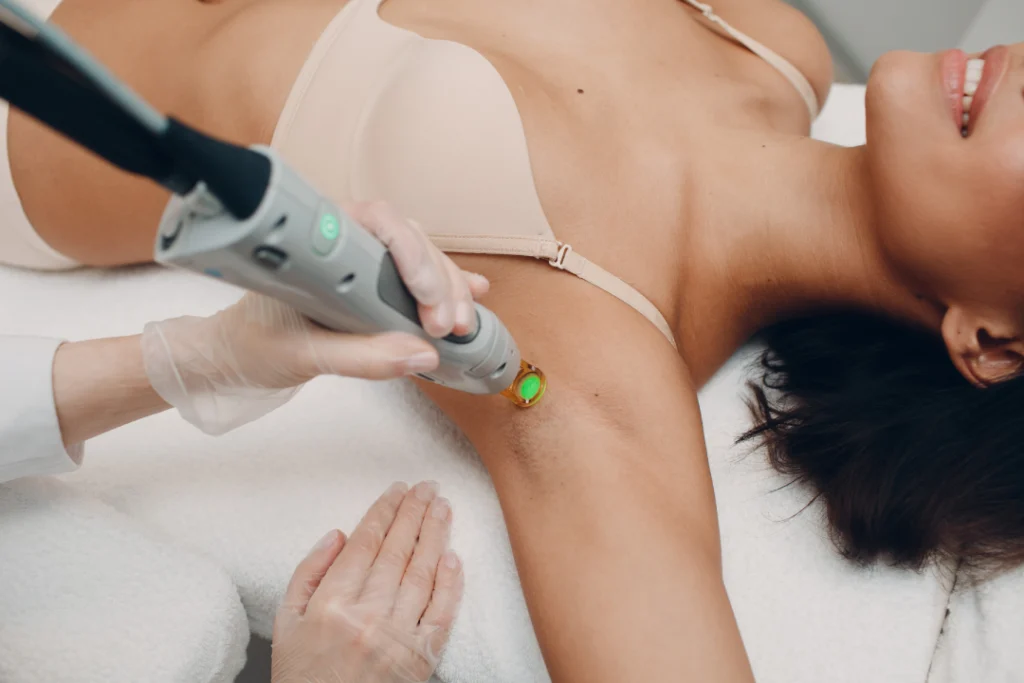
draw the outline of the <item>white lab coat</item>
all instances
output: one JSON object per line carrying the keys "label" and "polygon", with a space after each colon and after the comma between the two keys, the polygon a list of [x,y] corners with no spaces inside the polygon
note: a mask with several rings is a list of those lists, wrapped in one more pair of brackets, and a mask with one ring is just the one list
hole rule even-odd
{"label": "white lab coat", "polygon": [[83,445],[79,444],[66,449],[63,445],[54,401],[52,371],[54,355],[63,340],[47,338],[0,335],[0,483],[23,477],[58,474],[75,470],[81,462],[84,451]]}

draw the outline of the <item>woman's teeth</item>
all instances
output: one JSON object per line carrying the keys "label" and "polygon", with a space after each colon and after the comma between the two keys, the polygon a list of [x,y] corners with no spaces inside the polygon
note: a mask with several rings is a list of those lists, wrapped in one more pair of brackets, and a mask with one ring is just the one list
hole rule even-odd
{"label": "woman's teeth", "polygon": [[970,116],[974,98],[983,74],[985,63],[984,59],[972,59],[967,62],[963,101],[962,99],[963,110],[961,134],[966,138],[970,120]]}

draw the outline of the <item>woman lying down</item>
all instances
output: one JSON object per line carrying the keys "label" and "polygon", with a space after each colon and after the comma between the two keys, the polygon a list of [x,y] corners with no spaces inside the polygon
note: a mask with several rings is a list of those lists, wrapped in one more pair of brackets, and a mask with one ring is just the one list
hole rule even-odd
{"label": "woman lying down", "polygon": [[[692,0],[500,2],[496,0],[226,0],[212,4],[175,0],[65,0],[51,18],[158,107],[193,125],[239,143],[271,143],[308,179],[340,203],[379,199],[418,223],[466,270],[484,274],[493,284],[486,300],[549,379],[545,401],[533,410],[424,385],[423,389],[471,439],[493,478],[505,515],[525,596],[553,681],[752,681],[752,674],[723,583],[715,505],[696,393],[744,341],[761,332],[770,349],[765,370],[771,393],[756,392],[759,422],[748,437],[767,442],[774,465],[818,488],[841,551],[856,561],[885,561],[908,567],[951,558],[983,573],[1017,564],[1024,555],[1023,383],[1019,380],[1024,352],[1024,44],[976,55],[889,53],[877,62],[867,88],[868,143],[843,149],[811,140],[808,129],[829,92],[832,70],[824,40],[804,16],[777,0],[720,0],[712,10]],[[20,115],[11,114],[7,134],[14,184],[28,222],[6,227],[4,255],[36,267],[107,266],[148,261],[165,196],[160,189],[120,173]]]}

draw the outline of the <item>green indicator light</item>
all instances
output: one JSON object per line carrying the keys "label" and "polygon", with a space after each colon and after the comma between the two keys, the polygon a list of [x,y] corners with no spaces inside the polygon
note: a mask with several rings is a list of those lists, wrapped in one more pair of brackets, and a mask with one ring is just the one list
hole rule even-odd
{"label": "green indicator light", "polygon": [[530,374],[521,381],[518,388],[519,396],[526,401],[530,401],[534,399],[540,391],[541,387],[541,379],[535,374]]}
{"label": "green indicator light", "polygon": [[320,221],[320,231],[322,236],[328,240],[333,240],[337,238],[340,232],[340,228],[338,220],[336,217],[330,214],[324,214]]}

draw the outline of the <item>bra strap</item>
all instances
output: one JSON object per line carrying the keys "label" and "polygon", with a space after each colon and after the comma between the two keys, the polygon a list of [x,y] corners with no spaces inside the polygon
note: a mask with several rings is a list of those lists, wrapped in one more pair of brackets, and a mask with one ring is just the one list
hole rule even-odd
{"label": "bra strap", "polygon": [[656,326],[676,349],[676,343],[670,326],[662,314],[650,301],[634,288],[619,278],[575,252],[569,244],[543,237],[509,235],[505,236],[495,235],[486,236],[447,234],[431,234],[430,239],[443,252],[455,253],[524,256],[546,260],[552,267],[569,272],[611,294],[636,310]]}
{"label": "bra strap", "polygon": [[734,28],[717,15],[710,5],[694,0],[682,0],[687,4],[700,11],[705,18],[718,26],[734,39],[767,62],[781,73],[796,89],[804,100],[811,115],[812,122],[818,117],[820,110],[816,93],[804,74],[796,68],[793,64],[771,49],[747,35]]}

